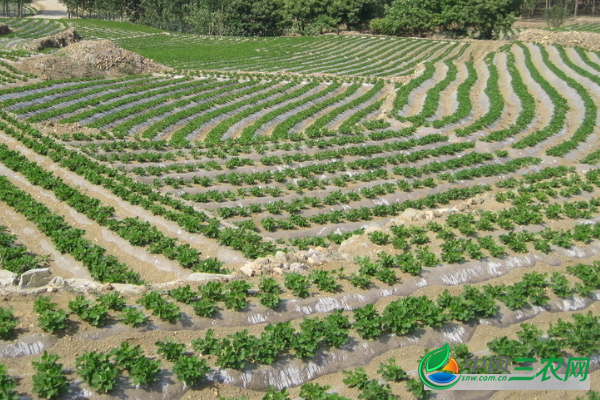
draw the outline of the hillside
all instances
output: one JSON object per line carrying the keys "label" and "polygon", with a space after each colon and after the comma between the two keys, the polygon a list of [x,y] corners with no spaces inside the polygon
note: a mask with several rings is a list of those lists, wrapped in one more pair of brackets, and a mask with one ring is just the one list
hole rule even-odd
{"label": "hillside", "polygon": [[578,22],[556,31],[518,27],[498,41],[402,38],[364,35],[265,38],[200,36],[168,32],[135,24],[87,20],[6,19],[12,32],[0,37],[0,309],[0,397],[14,388],[21,399],[36,398],[43,386],[35,367],[45,351],[60,358],[46,357],[46,387],[53,380],[62,399],[238,399],[299,399],[360,399],[429,398],[443,399],[596,398],[582,391],[424,391],[416,372],[423,355],[448,343],[461,368],[469,355],[535,358],[535,372],[550,355],[566,360],[576,356],[590,357],[591,390],[600,391],[600,255],[600,132],[599,128],[600,84],[599,21]]}

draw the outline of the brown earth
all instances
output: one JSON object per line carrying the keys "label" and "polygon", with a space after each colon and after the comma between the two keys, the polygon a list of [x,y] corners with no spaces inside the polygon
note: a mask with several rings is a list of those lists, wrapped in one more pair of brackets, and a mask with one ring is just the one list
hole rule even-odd
{"label": "brown earth", "polygon": [[593,32],[582,32],[576,31],[560,32],[550,31],[539,29],[527,29],[519,32],[518,40],[529,42],[536,42],[548,44],[558,44],[570,46],[579,46],[594,51],[600,51],[600,34]]}
{"label": "brown earth", "polygon": [[8,34],[12,32],[11,28],[6,24],[4,23],[0,23],[0,35],[4,35]]}
{"label": "brown earth", "polygon": [[23,47],[25,50],[34,51],[39,51],[48,48],[61,48],[77,42],[81,40],[81,36],[76,32],[74,28],[70,28],[55,35],[39,38],[25,44]]}
{"label": "brown earth", "polygon": [[136,74],[146,74],[171,71],[171,69],[132,52],[120,48],[107,39],[99,41],[82,41],[68,45],[54,54],[23,59],[20,68],[25,72],[32,73],[45,80],[99,76],[114,77]]}

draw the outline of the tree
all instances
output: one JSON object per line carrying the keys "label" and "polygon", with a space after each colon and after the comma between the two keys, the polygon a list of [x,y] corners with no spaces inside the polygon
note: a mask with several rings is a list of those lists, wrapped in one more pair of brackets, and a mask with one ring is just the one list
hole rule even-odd
{"label": "tree", "polygon": [[496,32],[508,30],[516,20],[521,8],[523,0],[467,0],[462,11],[467,26],[473,28],[475,32],[478,32],[481,39],[492,39]]}
{"label": "tree", "polygon": [[396,35],[405,34],[423,35],[438,32],[450,32],[454,35],[464,35],[470,30],[474,34],[483,39],[491,39],[496,32],[509,29],[521,9],[522,0],[396,0],[386,9],[385,18],[372,20],[372,28],[383,33]]}
{"label": "tree", "polygon": [[284,18],[283,9],[283,0],[233,0],[229,5],[229,9],[227,18],[232,34],[247,36],[277,36],[282,35],[287,24]]}
{"label": "tree", "polygon": [[392,4],[385,9],[385,17],[371,21],[371,27],[377,32],[392,35],[413,35],[420,36],[424,34],[432,32],[439,24],[439,19],[442,12],[442,2],[435,0],[395,0]]}
{"label": "tree", "polygon": [[544,18],[548,26],[554,28],[560,27],[564,22],[565,18],[567,17],[567,13],[566,2],[563,0],[556,0],[556,2],[551,6],[544,11]]}

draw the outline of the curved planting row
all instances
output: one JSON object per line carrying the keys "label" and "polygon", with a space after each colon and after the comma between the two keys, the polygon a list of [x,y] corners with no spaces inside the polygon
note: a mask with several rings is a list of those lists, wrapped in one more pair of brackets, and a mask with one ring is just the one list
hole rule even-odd
{"label": "curved planting row", "polygon": [[148,252],[154,254],[163,254],[168,258],[177,261],[182,267],[205,272],[220,272],[220,264],[216,259],[204,260],[200,259],[200,252],[187,245],[178,244],[177,239],[166,237],[155,227],[149,223],[136,218],[130,218],[120,219],[112,215],[115,208],[104,206],[101,201],[84,195],[35,163],[28,160],[17,152],[9,150],[6,146],[0,144],[0,162],[12,170],[21,173],[33,184],[54,193],[60,201],[93,220],[101,226],[106,227],[133,245],[140,247],[147,247]]}
{"label": "curved planting row", "polygon": [[2,269],[18,274],[25,272],[32,269],[41,268],[46,264],[43,258],[32,253],[24,246],[19,243],[16,235],[11,234],[9,230],[4,226],[0,226],[0,251],[2,263]]}
{"label": "curved planting row", "polygon": [[[401,73],[409,73],[417,64],[428,60],[439,61],[450,57],[459,49],[466,49],[468,44],[444,41],[434,42],[422,40],[394,38],[364,37],[332,37],[304,38],[291,41],[287,46],[284,39],[259,38],[248,42],[248,47],[241,46],[239,54],[231,53],[224,57],[215,57],[214,46],[220,43],[214,39],[197,38],[187,42],[181,41],[185,35],[170,34],[172,35],[149,35],[116,41],[124,47],[151,57],[164,64],[184,69],[197,69],[251,71],[286,71],[304,73],[313,73],[324,72],[334,74],[391,76]],[[171,54],[176,53],[178,57],[173,57],[161,52],[160,48],[171,49]],[[416,57],[416,47],[428,49]],[[192,42],[195,47],[191,48]]]}
{"label": "curved planting row", "polygon": [[275,245],[263,242],[261,237],[243,228],[222,227],[218,221],[184,203],[169,196],[164,196],[154,192],[150,186],[139,183],[121,173],[93,161],[75,151],[66,149],[48,137],[41,137],[38,131],[4,113],[1,115],[13,129],[8,129],[4,131],[35,151],[47,155],[62,167],[85,177],[89,182],[103,187],[124,200],[144,208],[156,215],[172,221],[191,233],[202,233],[209,237],[217,240],[220,245],[228,246],[244,253],[248,257],[256,257],[274,250]]}
{"label": "curved planting row", "polygon": [[120,262],[114,257],[106,254],[106,250],[88,240],[83,238],[84,231],[72,227],[65,222],[63,218],[51,212],[48,208],[25,192],[17,188],[5,176],[0,176],[0,200],[6,203],[35,224],[45,234],[52,239],[53,243],[59,251],[69,253],[77,260],[82,262],[90,271],[92,277],[102,282],[141,283],[139,275],[130,270],[126,265]]}

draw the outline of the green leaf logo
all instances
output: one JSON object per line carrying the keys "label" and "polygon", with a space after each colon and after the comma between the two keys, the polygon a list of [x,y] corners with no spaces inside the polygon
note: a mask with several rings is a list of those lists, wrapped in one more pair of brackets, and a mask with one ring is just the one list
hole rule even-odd
{"label": "green leaf logo", "polygon": [[449,345],[446,343],[445,345],[427,354],[428,358],[426,365],[426,370],[428,373],[439,369],[446,365],[447,361],[448,361],[450,352]]}

